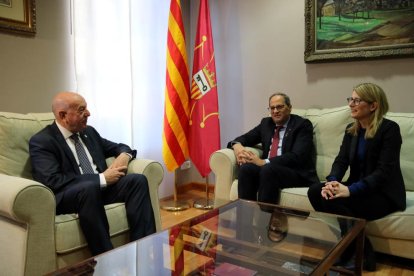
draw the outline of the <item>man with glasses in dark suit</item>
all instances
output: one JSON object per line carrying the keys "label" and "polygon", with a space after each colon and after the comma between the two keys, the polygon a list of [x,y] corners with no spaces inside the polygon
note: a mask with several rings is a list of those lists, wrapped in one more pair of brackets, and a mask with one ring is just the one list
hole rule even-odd
{"label": "man with glasses in dark suit", "polygon": [[[315,155],[313,140],[313,127],[310,121],[297,115],[291,114],[292,106],[289,97],[283,93],[274,93],[269,98],[269,108],[270,116],[263,118],[259,124],[253,129],[229,142],[227,147],[233,149],[239,166],[238,179],[238,194],[239,198],[274,204],[278,202],[281,189],[292,187],[306,187],[319,182],[316,172],[314,163]],[[257,145],[261,144],[263,151],[262,155],[258,156],[245,148]]]}

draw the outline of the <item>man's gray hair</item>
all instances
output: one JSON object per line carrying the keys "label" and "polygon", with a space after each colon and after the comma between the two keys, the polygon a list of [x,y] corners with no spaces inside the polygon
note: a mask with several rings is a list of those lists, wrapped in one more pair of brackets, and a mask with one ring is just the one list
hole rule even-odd
{"label": "man's gray hair", "polygon": [[285,104],[289,107],[291,107],[291,102],[289,96],[284,93],[279,92],[273,93],[269,98],[269,103],[271,99],[275,96],[282,96],[284,98]]}

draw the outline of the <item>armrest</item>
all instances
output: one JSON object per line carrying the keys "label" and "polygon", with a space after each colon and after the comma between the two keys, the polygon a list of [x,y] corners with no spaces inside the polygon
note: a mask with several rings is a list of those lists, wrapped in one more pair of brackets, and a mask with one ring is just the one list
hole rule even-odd
{"label": "armrest", "polygon": [[129,164],[128,169],[128,173],[137,173],[145,175],[147,177],[152,206],[153,208],[156,226],[157,231],[162,230],[160,211],[159,197],[158,190],[159,186],[163,179],[164,175],[164,171],[160,163],[156,161],[152,160],[144,159],[133,159]]}
{"label": "armrest", "polygon": [[225,148],[214,152],[210,157],[210,167],[214,173],[216,178],[215,189],[214,193],[215,199],[219,199],[230,200],[230,189],[232,184],[234,180],[237,176],[237,168],[235,156],[233,150]]}
{"label": "armrest", "polygon": [[[230,200],[230,191],[232,184],[237,177],[238,169],[235,156],[233,150],[225,148],[227,149],[221,149],[213,153],[210,158],[210,166],[216,177],[215,190],[215,198],[218,199]],[[258,148],[246,147],[246,149],[251,151],[260,156],[262,151]]]}
{"label": "armrest", "polygon": [[23,178],[0,174],[0,242],[4,253],[0,259],[0,267],[12,268],[16,265],[27,271],[21,271],[25,274],[30,273],[37,274],[36,271],[42,274],[46,271],[50,271],[56,269],[55,242],[55,235],[54,231],[55,223],[55,198],[51,190],[45,186],[37,182]]}

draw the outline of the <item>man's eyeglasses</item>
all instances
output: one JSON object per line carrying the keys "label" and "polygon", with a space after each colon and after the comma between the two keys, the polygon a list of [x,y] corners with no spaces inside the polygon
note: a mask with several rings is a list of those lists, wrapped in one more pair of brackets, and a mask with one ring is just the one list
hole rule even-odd
{"label": "man's eyeglasses", "polygon": [[274,111],[276,109],[278,111],[280,111],[284,109],[285,107],[285,105],[279,105],[275,106],[272,106],[268,107],[269,112],[270,111]]}
{"label": "man's eyeglasses", "polygon": [[358,105],[362,102],[363,102],[365,101],[360,98],[355,98],[349,97],[345,100],[347,100],[348,104],[351,104],[351,102],[355,103],[353,104],[357,106]]}

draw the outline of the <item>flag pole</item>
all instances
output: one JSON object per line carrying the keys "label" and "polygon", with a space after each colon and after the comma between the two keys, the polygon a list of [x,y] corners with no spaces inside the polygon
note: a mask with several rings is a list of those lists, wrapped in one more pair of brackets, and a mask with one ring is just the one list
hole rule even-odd
{"label": "flag pole", "polygon": [[168,211],[176,212],[177,211],[182,211],[187,209],[190,208],[190,204],[186,201],[180,201],[178,200],[177,185],[177,175],[175,171],[174,173],[174,196],[173,194],[174,199],[162,203],[161,205],[161,209]]}
{"label": "flag pole", "polygon": [[178,200],[177,191],[177,175],[174,171],[174,201],[177,201]]}
{"label": "flag pole", "polygon": [[209,199],[209,175],[207,175],[206,178],[206,186],[205,184],[206,190],[206,197],[203,199],[196,200],[193,205],[194,208],[199,209],[212,209],[214,205],[214,201]]}

